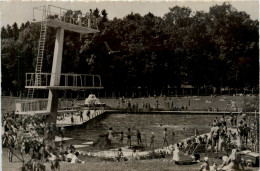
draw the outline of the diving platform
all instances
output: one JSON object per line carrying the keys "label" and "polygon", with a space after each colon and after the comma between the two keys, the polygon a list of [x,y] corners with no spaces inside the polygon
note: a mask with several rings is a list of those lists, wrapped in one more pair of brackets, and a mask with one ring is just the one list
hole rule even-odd
{"label": "diving platform", "polygon": [[69,31],[76,32],[82,34],[96,33],[101,32],[97,29],[93,29],[98,27],[97,26],[97,18],[91,13],[87,13],[85,16],[78,12],[63,8],[52,5],[48,5],[46,8],[46,6],[34,7],[33,10],[33,20],[30,22],[32,23],[41,25],[43,21],[46,25],[47,26],[57,28],[62,28]]}
{"label": "diving platform", "polygon": [[[69,73],[63,74],[41,73],[26,73],[26,79],[25,88],[44,89],[54,89],[65,90],[69,89],[73,90],[90,89],[103,89],[101,82],[101,80],[100,75],[82,74],[73,74]],[[59,77],[60,79],[60,84],[58,85],[52,85],[50,84],[51,80],[51,77],[55,75]],[[35,82],[31,80],[36,80]]]}
{"label": "diving platform", "polygon": [[94,33],[98,33],[100,31],[98,30],[87,27],[81,26],[83,25],[78,25],[71,23],[65,22],[58,19],[45,19],[47,20],[39,21],[32,21],[32,23],[39,24],[39,26],[42,22],[46,22],[46,25],[50,27],[59,28],[64,28],[64,30],[66,30],[79,33],[84,34]]}

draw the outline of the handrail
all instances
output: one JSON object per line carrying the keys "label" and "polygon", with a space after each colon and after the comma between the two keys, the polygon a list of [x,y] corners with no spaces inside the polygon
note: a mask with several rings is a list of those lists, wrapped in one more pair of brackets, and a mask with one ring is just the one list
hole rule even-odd
{"label": "handrail", "polygon": [[42,10],[38,8],[42,7],[45,7],[45,5],[41,6],[32,8],[35,9],[37,9]]}
{"label": "handrail", "polygon": [[[61,80],[59,85],[55,85],[57,86],[64,87],[102,87],[101,83],[101,79],[100,75],[84,74],[64,73],[59,74],[53,73],[26,73],[26,77],[25,84],[27,87],[46,87],[50,86],[50,82],[51,78],[53,75],[57,75],[59,76]],[[36,76],[38,79],[36,80],[40,80],[40,82],[34,82],[36,83],[32,84],[32,80],[36,79]]]}
{"label": "handrail", "polygon": [[[33,10],[33,20],[35,20],[34,16],[35,18],[34,11],[37,10],[43,11],[42,18],[45,13],[46,16],[46,6],[44,5],[45,6],[34,7]],[[41,9],[42,8],[44,9]]]}
{"label": "handrail", "polygon": [[[100,75],[90,74],[83,74],[69,73],[62,73],[57,75],[66,75],[70,76],[68,75],[79,76],[93,76],[100,77]],[[46,73],[40,72],[42,73],[35,73],[41,75],[53,75],[58,73]],[[27,75],[36,74],[34,73],[30,72],[31,73],[26,73],[26,75]]]}
{"label": "handrail", "polygon": [[41,111],[46,110],[47,106],[47,105],[49,101],[48,99],[38,99],[36,100],[26,100],[16,101],[16,111],[18,112],[22,112],[35,111],[38,110],[36,111]]}
{"label": "handrail", "polygon": [[[49,14],[58,14],[56,15],[61,14],[61,11],[63,9],[63,13],[65,9],[66,11],[66,12],[71,10],[73,12],[71,9],[67,9],[63,8],[52,5],[48,5],[48,9],[47,11],[45,6],[44,6],[40,6],[44,8],[45,7],[45,9],[41,9],[38,7],[34,7],[33,10],[45,11]],[[54,7],[61,10],[60,11],[60,12],[55,12],[51,11],[51,8],[49,7]]]}
{"label": "handrail", "polygon": [[53,5],[48,5],[50,8],[52,6],[53,7],[66,10],[69,11],[69,9],[67,9]]}
{"label": "handrail", "polygon": [[[47,9],[46,6],[34,7],[33,10],[33,19],[35,22],[37,17],[35,12],[36,10],[41,11],[43,11],[44,19],[44,20],[48,19],[51,20],[58,19],[59,21],[68,23],[75,24],[82,26],[87,26],[85,27],[91,28],[91,13],[86,13],[85,17],[79,16],[73,18],[75,10],[74,11],[70,9],[63,8],[52,5],[48,5]],[[65,15],[68,11],[72,11],[72,14],[68,16],[69,15]],[[81,11],[81,15],[83,14]],[[43,22],[43,18],[42,16],[42,20]],[[66,20],[69,19],[69,21]],[[78,17],[78,19],[76,18]],[[83,21],[84,19],[84,23]],[[93,14],[92,15],[93,17]]]}

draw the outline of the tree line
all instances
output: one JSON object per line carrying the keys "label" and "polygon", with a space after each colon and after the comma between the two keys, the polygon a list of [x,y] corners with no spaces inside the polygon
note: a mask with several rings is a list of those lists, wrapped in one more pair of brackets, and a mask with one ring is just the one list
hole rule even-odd
{"label": "tree line", "polygon": [[[215,87],[219,89],[225,87],[241,89],[246,88],[258,88],[259,78],[259,35],[258,31],[259,25],[258,20],[252,20],[246,12],[239,11],[227,3],[210,7],[209,12],[201,11],[194,12],[188,7],[173,7],[161,17],[156,16],[150,12],[143,16],[137,13],[131,13],[123,18],[116,18],[109,20],[106,10],[94,9],[97,27],[101,31],[98,33],[85,35],[66,31],[64,39],[62,73],[79,73],[83,74],[90,73],[101,75],[103,86],[109,90],[121,90],[135,88],[155,89],[179,87],[184,84],[191,85],[195,88],[203,87],[208,88]],[[22,24],[19,28],[16,22],[11,26],[2,27],[1,32],[2,67],[2,91],[11,91],[24,90],[25,78],[25,72],[34,72],[36,60],[38,42],[41,26],[27,22]],[[44,55],[43,72],[51,72],[56,30],[48,26]]]}

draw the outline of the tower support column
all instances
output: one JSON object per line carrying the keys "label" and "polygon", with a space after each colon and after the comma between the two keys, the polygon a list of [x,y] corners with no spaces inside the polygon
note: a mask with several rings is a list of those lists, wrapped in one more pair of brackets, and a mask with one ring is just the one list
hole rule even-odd
{"label": "tower support column", "polygon": [[[58,28],[57,30],[55,44],[53,59],[52,67],[51,76],[50,86],[59,86],[60,84],[60,78],[62,62],[63,43],[64,39],[64,28]],[[53,140],[55,139],[56,123],[57,118],[58,102],[58,97],[57,90],[53,89],[50,89],[49,92],[48,101],[47,110],[50,114],[49,116],[48,114],[46,121],[49,128],[49,131],[47,131],[47,135],[46,135],[48,140]]]}

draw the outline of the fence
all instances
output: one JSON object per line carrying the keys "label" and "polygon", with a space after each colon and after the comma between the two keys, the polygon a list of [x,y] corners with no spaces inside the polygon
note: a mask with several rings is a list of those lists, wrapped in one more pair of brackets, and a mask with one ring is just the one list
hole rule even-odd
{"label": "fence", "polygon": [[[99,75],[81,74],[73,74],[67,73],[69,74],[59,74],[60,76],[60,85],[57,86],[61,88],[62,89],[67,89],[76,88],[74,89],[81,88],[102,88],[101,79]],[[26,76],[25,87],[28,88],[32,87],[37,88],[43,88],[43,89],[49,86],[51,81],[51,76],[55,75],[54,74],[48,73],[26,73]],[[32,80],[36,80],[36,82],[34,84]],[[40,82],[37,81],[40,80]],[[34,78],[36,77],[37,79]]]}
{"label": "fence", "polygon": [[[156,95],[157,96],[172,96],[170,97],[177,96],[208,96],[213,94],[213,90],[206,90],[200,89],[199,91],[194,89],[190,90],[174,89],[168,90],[167,89],[151,90],[153,89],[147,90],[127,89],[117,90],[105,88],[103,89],[99,89],[83,90],[74,91],[76,90],[69,90],[59,91],[59,96],[60,98],[64,97],[69,98],[81,98],[79,99],[87,98],[89,94],[93,93],[94,94],[99,98],[114,98],[123,97],[123,96],[128,98],[143,97],[147,97]],[[251,94],[258,94],[259,90],[255,89],[249,90],[241,90],[229,89],[231,90],[226,90],[221,92],[217,92],[216,95],[239,95],[244,94],[242,95]],[[35,92],[35,97],[38,98],[47,98],[48,96],[48,90],[38,90],[36,91]],[[3,91],[2,89],[2,96],[9,96],[18,97],[19,92],[15,91],[16,92],[8,91]],[[26,89],[19,94],[23,94],[22,97],[26,97]],[[81,87],[78,84],[79,88]]]}

